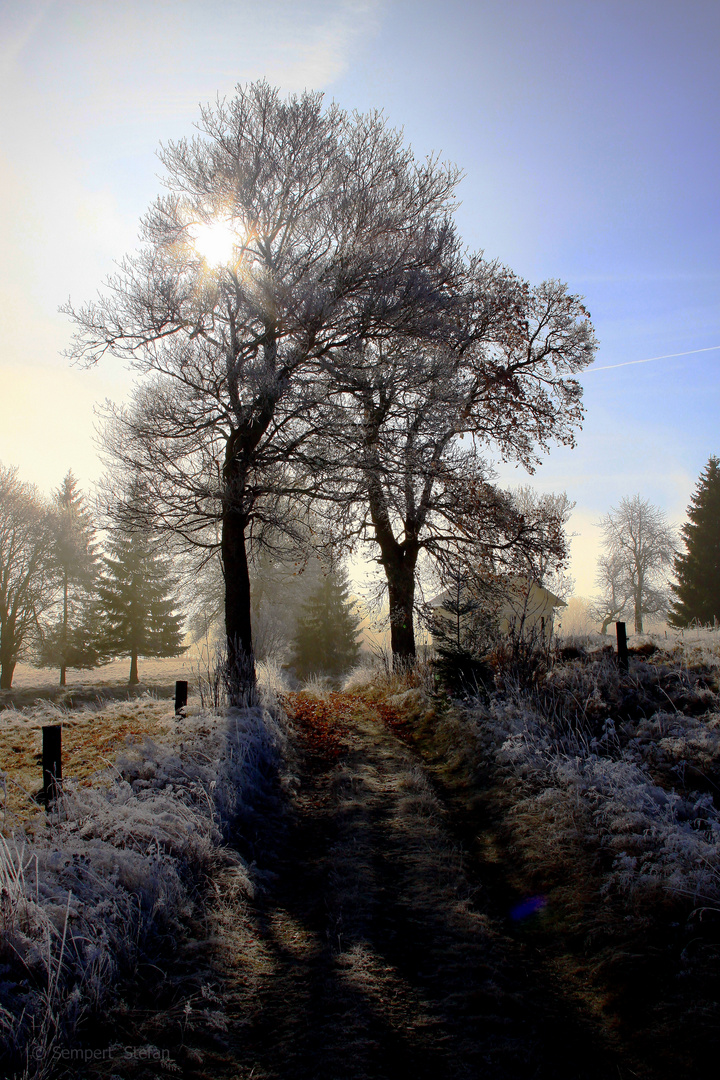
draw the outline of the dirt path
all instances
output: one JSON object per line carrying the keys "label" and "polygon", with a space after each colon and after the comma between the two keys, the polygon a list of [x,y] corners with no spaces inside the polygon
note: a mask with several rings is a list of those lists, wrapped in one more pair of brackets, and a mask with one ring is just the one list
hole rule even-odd
{"label": "dirt path", "polygon": [[447,812],[434,793],[414,753],[383,724],[376,707],[355,698],[334,695],[329,707],[298,699],[296,781],[286,812],[259,825],[255,851],[266,885],[250,903],[221,888],[214,918],[214,961],[227,1021],[226,1033],[184,1069],[184,1075],[289,1080],[368,1080],[499,1078],[602,1080],[632,1075],[615,1064],[574,1001],[566,1000],[523,948],[484,912],[493,908],[467,852],[448,829]]}

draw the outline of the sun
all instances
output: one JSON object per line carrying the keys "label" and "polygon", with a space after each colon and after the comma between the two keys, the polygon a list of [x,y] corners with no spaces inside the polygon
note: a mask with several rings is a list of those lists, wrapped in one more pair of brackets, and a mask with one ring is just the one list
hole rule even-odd
{"label": "sun", "polygon": [[208,223],[195,223],[190,230],[194,245],[200,255],[209,266],[216,267],[224,265],[231,262],[234,249],[238,242],[236,233],[231,224],[225,221],[216,220]]}

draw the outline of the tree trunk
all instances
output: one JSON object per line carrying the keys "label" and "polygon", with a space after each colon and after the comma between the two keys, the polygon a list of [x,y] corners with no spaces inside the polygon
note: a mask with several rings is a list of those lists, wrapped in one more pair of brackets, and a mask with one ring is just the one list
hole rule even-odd
{"label": "tree trunk", "polygon": [[221,550],[225,583],[225,614],[227,645],[227,684],[230,704],[236,706],[251,704],[254,700],[256,681],[252,638],[250,581],[245,538],[246,521],[241,514],[231,508],[225,511],[222,522]]}
{"label": "tree trunk", "polygon": [[129,685],[135,685],[139,683],[138,668],[138,655],[137,651],[133,649],[131,653],[131,663],[129,681]]}
{"label": "tree trunk", "polygon": [[391,648],[393,656],[393,666],[398,669],[415,659],[416,653],[414,630],[414,612],[415,570],[417,559],[417,550],[405,551],[401,545],[395,545],[394,549],[386,545],[382,552],[382,559],[388,583]]}
{"label": "tree trunk", "polygon": [[60,681],[59,685],[63,687],[66,686],[66,666],[65,662],[67,651],[68,606],[68,579],[66,573],[64,579],[63,608],[63,624],[62,641],[61,645],[62,649],[62,657],[60,669]]}
{"label": "tree trunk", "polygon": [[0,662],[0,690],[7,690],[11,689],[13,676],[16,664],[16,660],[3,658]]}

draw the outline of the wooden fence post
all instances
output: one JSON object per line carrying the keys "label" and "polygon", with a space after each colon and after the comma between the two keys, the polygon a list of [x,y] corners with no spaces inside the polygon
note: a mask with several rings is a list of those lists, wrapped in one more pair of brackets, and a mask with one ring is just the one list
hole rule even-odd
{"label": "wooden fence post", "polygon": [[629,659],[627,642],[626,627],[625,622],[616,622],[617,644],[617,654],[619,667],[625,672],[629,672]]}
{"label": "wooden fence post", "polygon": [[43,726],[42,730],[43,736],[42,758],[43,790],[46,808],[56,799],[59,792],[59,782],[62,778],[61,745],[61,736],[62,728],[60,724],[51,726]]}
{"label": "wooden fence post", "polygon": [[176,716],[180,715],[183,708],[187,705],[188,691],[188,681],[177,680],[175,686],[175,714]]}

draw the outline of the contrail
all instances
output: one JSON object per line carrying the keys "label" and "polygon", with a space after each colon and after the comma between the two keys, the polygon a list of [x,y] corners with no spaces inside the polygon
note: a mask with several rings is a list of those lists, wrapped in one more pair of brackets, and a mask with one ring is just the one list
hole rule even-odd
{"label": "contrail", "polygon": [[33,35],[55,3],[55,0],[46,0],[27,21],[24,28],[17,33],[14,38],[10,37],[0,55],[0,62],[4,65],[11,65]]}
{"label": "contrail", "polygon": [[720,349],[720,345],[710,347],[686,351],[673,354],[666,354],[659,356],[638,360],[623,362],[618,364],[589,368],[585,374],[594,372],[614,369],[637,364],[642,364],[662,359],[679,357],[716,350]]}

